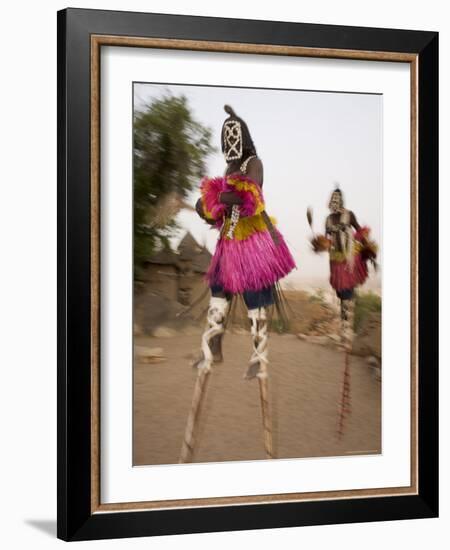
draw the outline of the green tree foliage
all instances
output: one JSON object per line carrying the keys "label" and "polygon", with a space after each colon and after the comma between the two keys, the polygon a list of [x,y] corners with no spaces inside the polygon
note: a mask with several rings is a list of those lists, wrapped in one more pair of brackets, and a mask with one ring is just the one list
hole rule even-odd
{"label": "green tree foliage", "polygon": [[193,118],[186,97],[168,94],[153,101],[143,109],[134,113],[134,255],[135,276],[138,277],[144,261],[162,247],[169,247],[169,239],[177,228],[173,217],[177,211],[176,204],[180,205],[204,174],[206,157],[215,149],[211,146],[211,131]]}

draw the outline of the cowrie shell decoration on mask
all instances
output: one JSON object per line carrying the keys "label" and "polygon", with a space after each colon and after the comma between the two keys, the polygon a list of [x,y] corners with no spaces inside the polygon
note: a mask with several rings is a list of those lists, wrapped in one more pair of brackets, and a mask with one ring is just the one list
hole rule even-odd
{"label": "cowrie shell decoration on mask", "polygon": [[228,161],[238,159],[242,157],[242,131],[240,122],[235,120],[231,120],[224,123],[224,149],[225,159]]}

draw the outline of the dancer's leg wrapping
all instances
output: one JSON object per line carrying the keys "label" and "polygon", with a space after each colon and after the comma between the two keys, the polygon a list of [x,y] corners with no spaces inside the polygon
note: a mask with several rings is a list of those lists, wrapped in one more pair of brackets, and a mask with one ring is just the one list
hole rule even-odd
{"label": "dancer's leg wrapping", "polygon": [[257,309],[249,309],[248,314],[251,324],[251,332],[253,344],[253,351],[245,377],[246,379],[258,378],[260,393],[262,415],[264,435],[264,445],[267,458],[273,458],[272,427],[271,415],[269,399],[268,374],[268,326],[266,313],[266,309],[262,307]]}
{"label": "dancer's leg wrapping", "polygon": [[345,352],[345,360],[342,383],[341,393],[339,406],[338,425],[337,429],[339,438],[343,436],[344,430],[344,426],[345,420],[351,411],[351,388],[350,365],[350,355],[352,348],[354,336],[354,299],[341,299],[341,339]]}
{"label": "dancer's leg wrapping", "polygon": [[207,325],[202,336],[201,345],[201,349],[202,353],[201,358],[195,365],[198,369],[198,374],[195,386],[191,407],[188,418],[184,436],[180,458],[180,463],[190,462],[194,451],[195,434],[202,401],[206,392],[207,383],[214,359],[213,351],[211,349],[211,340],[221,336],[224,331],[224,325],[229,305],[226,298],[215,297],[211,297],[208,309],[207,318]]}
{"label": "dancer's leg wrapping", "polygon": [[354,338],[354,299],[341,299],[341,333],[342,343],[346,350],[351,351]]}

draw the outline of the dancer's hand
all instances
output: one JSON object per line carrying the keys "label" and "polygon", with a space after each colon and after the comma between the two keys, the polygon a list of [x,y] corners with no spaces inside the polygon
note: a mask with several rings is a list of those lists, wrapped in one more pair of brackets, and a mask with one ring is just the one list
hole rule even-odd
{"label": "dancer's hand", "polygon": [[311,242],[313,250],[317,253],[329,250],[331,246],[331,242],[328,238],[323,235],[315,235],[313,239],[311,239]]}
{"label": "dancer's hand", "polygon": [[221,203],[225,204],[228,206],[239,205],[243,203],[243,199],[236,193],[232,191],[228,191],[220,193],[219,199]]}
{"label": "dancer's hand", "polygon": [[207,223],[210,225],[214,225],[216,223],[215,221],[210,219],[205,216],[203,209],[202,199],[200,198],[199,198],[196,203],[195,207],[196,211],[201,218]]}

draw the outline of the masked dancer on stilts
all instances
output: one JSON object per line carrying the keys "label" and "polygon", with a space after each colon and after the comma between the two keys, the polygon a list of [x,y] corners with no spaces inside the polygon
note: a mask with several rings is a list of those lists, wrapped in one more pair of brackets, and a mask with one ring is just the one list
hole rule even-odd
{"label": "masked dancer on stilts", "polygon": [[[367,226],[361,227],[358,222],[354,213],[344,207],[343,193],[337,188],[333,191],[328,205],[331,212],[326,218],[325,227],[325,235],[314,235],[311,241],[314,252],[328,251],[330,263],[330,283],[340,301],[341,335],[341,344],[345,353],[345,361],[338,419],[338,435],[343,436],[344,421],[351,409],[350,394],[350,375],[349,362],[354,336],[354,326],[355,288],[363,284],[368,276],[368,269],[367,262],[371,261],[376,269],[377,244],[369,238],[370,230]],[[312,213],[308,210],[308,220],[312,228]]]}
{"label": "masked dancer on stilts", "polygon": [[201,342],[201,352],[193,364],[198,370],[197,378],[181,451],[180,462],[191,462],[194,450],[195,433],[202,402],[213,363],[222,361],[222,339],[232,300],[241,294],[246,305],[250,325],[253,350],[245,376],[246,380],[258,378],[261,402],[265,451],[267,458],[274,458],[268,383],[268,310],[277,302],[279,290],[277,282],[295,268],[295,262],[274,220],[266,213],[263,192],[263,164],[258,156],[247,125],[243,119],[237,116],[231,107],[225,105],[225,110],[228,115],[222,127],[221,146],[227,164],[224,177],[203,178],[200,186],[201,196],[196,205],[197,212],[205,221],[219,230],[219,238],[206,277],[211,293],[205,329]]}

